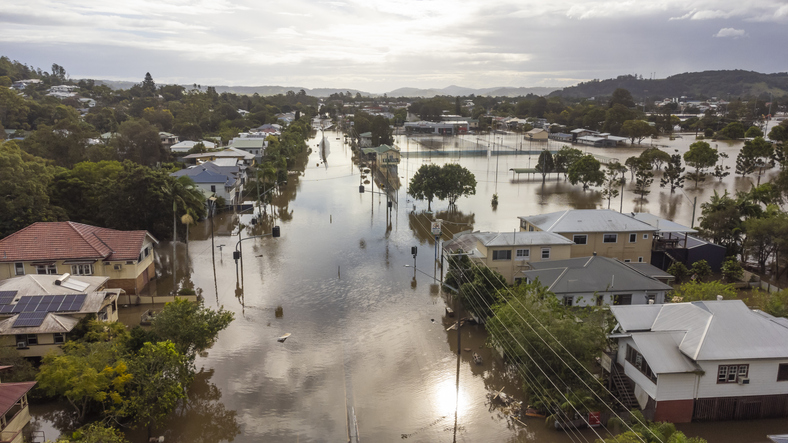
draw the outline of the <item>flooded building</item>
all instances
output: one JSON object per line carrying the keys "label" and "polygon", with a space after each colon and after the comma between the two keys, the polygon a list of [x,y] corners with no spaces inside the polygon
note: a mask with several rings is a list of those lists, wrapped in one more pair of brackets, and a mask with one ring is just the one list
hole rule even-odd
{"label": "flooded building", "polygon": [[740,300],[719,300],[659,305],[614,306],[610,309],[619,324],[610,337],[619,345],[607,367],[620,395],[634,397],[647,416],[655,421],[682,423],[700,419],[704,421],[788,417],[788,320],[771,316],[763,312],[751,310]]}

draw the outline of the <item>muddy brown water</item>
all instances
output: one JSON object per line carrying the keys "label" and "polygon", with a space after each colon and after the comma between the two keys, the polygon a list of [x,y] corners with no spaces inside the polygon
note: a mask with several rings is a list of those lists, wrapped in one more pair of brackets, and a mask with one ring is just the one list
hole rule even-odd
{"label": "muddy brown water", "polygon": [[[198,375],[189,392],[189,401],[159,425],[155,435],[164,435],[167,442],[388,442],[392,441],[455,442],[455,405],[458,419],[456,442],[544,442],[593,441],[598,436],[589,429],[570,434],[546,428],[541,419],[528,419],[523,427],[488,405],[486,394],[499,391],[521,396],[519,384],[496,354],[484,346],[487,335],[479,325],[462,327],[462,344],[483,356],[484,364],[474,365],[470,352],[461,353],[459,396],[456,389],[456,331],[445,331],[452,320],[445,315],[446,297],[435,284],[434,249],[429,223],[433,217],[446,219],[445,230],[454,233],[465,230],[517,231],[518,216],[576,208],[606,207],[598,191],[585,191],[553,175],[543,185],[540,177],[513,177],[510,168],[533,167],[536,155],[471,156],[454,154],[404,158],[399,167],[398,203],[388,213],[385,195],[357,192],[362,178],[349,150],[336,133],[326,132],[331,148],[318,150],[315,138],[308,142],[313,151],[301,175],[294,175],[274,203],[277,221],[242,230],[244,237],[270,232],[271,224],[280,225],[282,235],[243,241],[243,276],[231,256],[238,240],[238,221],[250,226],[252,214],[224,214],[214,219],[214,241],[212,247],[209,221],[192,227],[189,244],[178,244],[177,284],[197,287],[207,307],[223,307],[235,313],[236,319],[220,336],[212,348],[197,359]],[[406,184],[420,164],[458,162],[472,171],[478,182],[476,195],[458,200],[456,211],[448,212],[446,202],[433,202],[432,213],[426,213],[427,202],[413,201],[405,193]],[[749,189],[754,179],[731,176],[720,182],[708,180],[697,188],[688,182],[683,193],[673,194],[659,187],[657,176],[642,209],[690,225],[693,197],[698,196],[697,213],[713,191]],[[766,433],[788,433],[787,420],[680,425],[688,435],[700,435],[712,442],[767,442]],[[468,150],[493,144],[492,137],[396,138],[403,152],[418,150],[420,143],[435,151]],[[68,424],[59,418],[64,407],[50,404],[32,406],[33,426],[52,440]],[[171,245],[161,244],[157,252],[164,270],[155,283],[157,292],[171,291]],[[585,151],[623,160],[644,150],[645,145],[608,149],[579,147]],[[513,135],[496,135],[496,149],[542,149]],[[654,140],[668,151],[686,151],[693,138],[688,135],[674,140]],[[640,203],[628,185],[623,200],[623,211],[640,210]],[[741,143],[717,143],[719,149],[731,154],[727,162],[732,168]],[[132,307],[120,312],[125,322],[135,323],[144,308]],[[145,442],[145,432],[129,431],[130,441]],[[494,211],[489,204],[497,185],[499,205]],[[418,246],[415,277],[410,246]],[[282,344],[276,338],[286,333],[293,334]],[[548,149],[558,150],[562,144],[548,142]],[[610,206],[618,210],[620,201],[615,199]],[[381,191],[370,183],[365,190]]]}

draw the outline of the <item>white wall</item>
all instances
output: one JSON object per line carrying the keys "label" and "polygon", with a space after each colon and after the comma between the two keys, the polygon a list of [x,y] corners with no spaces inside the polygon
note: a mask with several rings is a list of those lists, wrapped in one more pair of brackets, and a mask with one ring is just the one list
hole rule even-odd
{"label": "white wall", "polygon": [[695,383],[697,376],[695,373],[676,373],[674,374],[659,374],[657,382],[657,401],[670,400],[682,400],[694,398],[694,393]]}
{"label": "white wall", "polygon": [[626,351],[627,345],[639,350],[631,338],[623,338],[618,340],[619,345],[617,357],[617,362],[624,367],[626,375],[634,382],[638,385],[652,398],[657,399],[657,385],[636,368],[626,361]]}
{"label": "white wall", "polygon": [[[721,397],[744,396],[788,394],[788,381],[777,382],[778,364],[783,363],[788,363],[788,358],[783,359],[755,360],[746,361],[740,360],[712,361],[702,361],[698,362],[705,372],[700,381],[698,397],[702,398]],[[723,383],[717,384],[717,378],[718,366],[725,364],[749,364],[748,378],[751,382],[747,385],[740,385],[736,383]]]}
{"label": "white wall", "polygon": [[[614,300],[614,295],[619,294],[632,294],[632,305],[648,303],[647,293],[643,291],[638,292],[599,292],[597,295],[602,295],[604,304],[607,305],[612,305]],[[574,306],[594,306],[596,303],[596,296],[592,291],[591,293],[574,294]],[[656,295],[655,300],[655,304],[661,304],[665,302],[665,292],[662,291],[655,293],[651,290],[649,293]],[[559,299],[570,294],[557,294]]]}

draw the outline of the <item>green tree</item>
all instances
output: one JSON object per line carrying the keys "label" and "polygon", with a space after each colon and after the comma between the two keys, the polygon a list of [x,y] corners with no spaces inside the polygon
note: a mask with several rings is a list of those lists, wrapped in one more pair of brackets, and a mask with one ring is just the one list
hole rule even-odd
{"label": "green tree", "polygon": [[217,338],[219,332],[229,326],[234,317],[233,313],[221,308],[217,311],[183,299],[178,298],[173,302],[167,303],[164,308],[156,317],[153,323],[153,330],[160,339],[172,342],[178,352],[186,356],[189,360],[193,360],[197,354],[209,348]]}
{"label": "green tree", "polygon": [[29,103],[15,91],[9,88],[0,86],[0,124],[7,129],[17,129],[30,130],[31,126],[28,120],[31,111]]}
{"label": "green tree", "polygon": [[736,172],[743,175],[747,175],[758,169],[758,184],[760,184],[760,179],[768,160],[770,160],[774,152],[774,148],[772,144],[768,142],[762,137],[756,137],[755,139],[745,141],[744,145],[737,157]]}
{"label": "green tree", "polygon": [[[499,302],[492,307],[493,315],[486,323],[491,345],[502,348],[508,360],[533,376],[533,380],[526,383],[524,387],[533,405],[537,404],[547,411],[563,404],[572,403],[582,410],[592,410],[599,405],[590,399],[591,395],[585,386],[600,386],[586,368],[590,368],[605,349],[607,343],[605,330],[593,316],[594,309],[577,311],[567,307],[558,301],[554,295],[541,288],[538,281],[500,290],[498,296]],[[566,382],[565,391],[562,384],[561,391],[553,391],[548,376]],[[539,385],[548,389],[536,389]]]}
{"label": "green tree", "polygon": [[675,261],[668,267],[667,272],[675,277],[676,283],[680,283],[686,279],[689,275],[689,269],[681,262]]}
{"label": "green tree", "polygon": [[122,432],[116,428],[105,424],[101,422],[95,422],[84,426],[74,431],[70,437],[60,436],[56,443],[129,443]]}
{"label": "green tree", "polygon": [[763,137],[764,135],[763,131],[760,128],[756,126],[750,126],[745,133],[745,138],[748,138]]}
{"label": "green tree", "polygon": [[673,290],[671,301],[675,303],[681,302],[704,301],[712,301],[717,299],[717,295],[722,295],[724,299],[737,299],[737,292],[732,284],[725,284],[718,281],[703,282],[699,281],[691,281],[680,285]]}
{"label": "green tree", "polygon": [[727,153],[723,152],[719,152],[719,163],[715,164],[714,171],[710,174],[721,181],[730,174],[729,169],[730,171],[730,166],[724,166],[724,159],[727,159],[729,157]]}
{"label": "green tree", "polygon": [[602,171],[600,162],[591,155],[585,155],[572,164],[569,169],[569,179],[572,184],[582,183],[584,191],[591,185],[599,186],[604,182],[605,178],[604,172]]}
{"label": "green tree", "polygon": [[653,134],[653,129],[645,120],[626,120],[622,126],[622,134],[630,139],[633,145],[636,139],[639,145],[643,141],[641,140]]}
{"label": "green tree", "polygon": [[641,160],[637,163],[635,171],[635,180],[636,180],[634,192],[635,194],[640,196],[641,206],[642,208],[643,198],[651,192],[649,188],[653,181],[654,174],[651,170],[651,165],[646,161]]}
{"label": "green tree", "polygon": [[441,174],[441,168],[433,163],[426,165],[422,165],[416,173],[412,176],[409,186],[408,192],[413,198],[428,201],[428,210],[430,210],[432,201],[436,196],[440,186]]}
{"label": "green tree", "polygon": [[554,156],[555,171],[564,173],[565,179],[566,179],[569,169],[576,161],[583,157],[583,153],[578,149],[567,146],[563,146]]}
{"label": "green tree", "polygon": [[708,263],[705,259],[701,259],[692,263],[690,270],[694,277],[700,280],[704,280],[712,275],[712,270]]}
{"label": "green tree", "polygon": [[744,245],[745,256],[752,257],[758,264],[762,275],[766,270],[766,264],[770,258],[776,259],[780,248],[786,241],[788,237],[788,214],[782,211],[776,206],[769,206],[761,217],[754,217],[744,220],[742,226],[746,234]]}
{"label": "green tree", "polygon": [[648,148],[640,154],[639,158],[644,161],[648,164],[649,169],[661,169],[663,163],[667,163],[671,161],[671,155],[655,147],[651,147],[653,148]]}
{"label": "green tree", "polygon": [[684,154],[684,159],[688,166],[694,167],[695,171],[691,177],[695,182],[696,188],[699,181],[705,180],[705,170],[715,165],[719,158],[718,151],[710,146],[709,144],[703,141],[696,141],[690,145],[690,149]]}
{"label": "green tree", "polygon": [[37,379],[39,389],[47,395],[65,398],[77,413],[78,419],[82,421],[92,406],[103,405],[103,409],[112,409],[122,404],[124,400],[123,393],[125,386],[132,377],[127,371],[127,366],[115,353],[111,343],[102,342],[90,343],[68,342],[63,347],[63,354],[49,353],[44,358]]}
{"label": "green tree", "polygon": [[627,108],[631,108],[635,106],[634,100],[629,90],[622,88],[617,88],[613,93],[608,103],[608,107],[612,108],[614,105],[619,104]]}
{"label": "green tree", "polygon": [[0,238],[8,235],[36,222],[43,221],[60,221],[66,219],[66,214],[64,210],[51,204],[48,189],[57,169],[41,158],[35,157],[23,151],[12,141],[0,142],[0,187],[3,191],[3,198],[0,198]]}
{"label": "green tree", "polygon": [[535,169],[542,174],[543,180],[543,184],[546,179],[546,175],[555,171],[555,166],[553,156],[549,151],[545,149],[540,154],[536,164]]}
{"label": "green tree", "polygon": [[775,126],[769,131],[768,138],[773,141],[782,142],[788,141],[788,125],[785,120],[780,124]]}
{"label": "green tree", "polygon": [[743,273],[743,269],[739,261],[734,257],[728,257],[723,263],[721,270],[722,275],[725,281],[729,283],[733,283],[738,281],[742,279]]}
{"label": "green tree", "polygon": [[118,416],[130,418],[137,424],[143,426],[148,426],[149,434],[153,424],[174,410],[178,400],[185,397],[185,389],[191,381],[192,375],[186,369],[186,357],[177,351],[176,345],[168,341],[154,343],[146,342],[129,363],[128,370],[132,376],[127,385],[127,400],[118,412]]}
{"label": "green tree", "polygon": [[743,125],[739,122],[731,122],[718,132],[718,138],[737,139],[744,138],[745,134],[745,130]]}
{"label": "green tree", "polygon": [[676,153],[670,156],[670,160],[666,163],[663,175],[660,181],[660,187],[670,187],[671,193],[674,193],[676,188],[683,188],[685,177],[683,174],[685,169],[682,165],[681,156],[676,149]]}
{"label": "green tree", "polygon": [[453,289],[459,289],[458,296],[464,307],[481,318],[486,319],[493,315],[491,307],[498,301],[498,291],[508,287],[506,280],[501,274],[485,266],[479,266],[475,264],[465,255],[454,255],[449,258],[449,269],[444,283]]}
{"label": "green tree", "polygon": [[749,300],[753,307],[759,309],[775,317],[788,317],[788,289],[784,289],[776,292],[754,290]]}
{"label": "green tree", "polygon": [[133,161],[137,163],[150,166],[167,159],[168,154],[162,145],[160,137],[156,128],[147,121],[142,119],[125,121],[119,126],[117,135],[112,140],[112,144],[115,148],[118,154],[119,158]]}
{"label": "green tree", "polygon": [[455,206],[457,199],[463,196],[475,195],[477,183],[474,174],[467,169],[456,163],[450,163],[442,166],[440,173],[440,187],[436,193],[437,198],[448,200],[450,206]]}
{"label": "green tree", "polygon": [[372,146],[379,146],[384,144],[391,145],[393,141],[392,129],[388,120],[384,117],[379,115],[372,118],[371,126]]}
{"label": "green tree", "polygon": [[146,71],[146,74],[140,86],[144,97],[154,97],[156,94],[156,86],[154,81],[150,73]]}
{"label": "green tree", "polygon": [[715,243],[726,247],[728,256],[737,255],[739,251],[739,242],[742,232],[742,216],[740,208],[736,200],[731,197],[726,190],[722,196],[715,191],[709,201],[701,204],[702,213],[699,226],[701,236]]}
{"label": "green tree", "polygon": [[621,134],[624,122],[628,120],[633,120],[635,116],[635,112],[629,109],[620,103],[616,103],[611,108],[607,110],[603,130],[615,134]]}

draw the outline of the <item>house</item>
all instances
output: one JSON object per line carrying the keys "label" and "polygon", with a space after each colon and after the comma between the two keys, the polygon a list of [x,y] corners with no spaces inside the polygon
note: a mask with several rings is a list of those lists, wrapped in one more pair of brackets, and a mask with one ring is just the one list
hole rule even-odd
{"label": "house", "polygon": [[[538,280],[568,306],[613,305],[645,304],[649,303],[660,304],[665,302],[667,292],[673,290],[671,286],[648,275],[648,271],[642,268],[636,268],[618,260],[597,256],[591,256],[531,264],[531,269],[521,272],[528,283]],[[633,263],[633,265],[651,266],[645,263]]]}
{"label": "house", "polygon": [[231,147],[230,147],[221,151],[215,151],[211,152],[190,154],[182,158],[199,162],[205,162],[212,161],[223,158],[231,158],[236,159],[246,166],[252,166],[255,162],[255,155],[245,151]]}
{"label": "house", "polygon": [[658,228],[653,244],[651,263],[663,269],[670,267],[674,262],[679,261],[689,268],[694,263],[700,260],[706,260],[714,272],[719,272],[727,254],[726,247],[689,235],[699,232],[695,229],[646,213],[635,213],[633,217]]}
{"label": "house", "polygon": [[[25,442],[22,431],[31,419],[27,395],[37,382],[33,381],[26,382],[6,383],[0,383],[0,423],[0,441],[10,443],[21,443]],[[13,366],[0,366],[0,371],[7,370]]]}
{"label": "house", "polygon": [[180,142],[178,136],[167,132],[159,132],[159,136],[163,147],[167,149],[176,144]]}
{"label": "house", "polygon": [[11,88],[18,91],[22,91],[28,87],[26,86],[33,85],[38,86],[43,82],[39,79],[24,79],[13,82]]}
{"label": "house", "polygon": [[187,176],[198,186],[207,198],[213,196],[223,198],[228,206],[233,206],[241,203],[246,177],[246,169],[244,165],[239,165],[237,159],[229,158],[224,158],[213,161],[204,163],[174,172],[170,175],[174,177]]}
{"label": "house", "polygon": [[362,148],[368,148],[372,146],[372,133],[370,132],[366,132],[359,134],[359,146]]}
{"label": "house", "polygon": [[170,151],[174,153],[186,153],[190,151],[197,143],[202,143],[206,150],[212,150],[216,148],[216,144],[207,140],[203,140],[198,142],[194,141],[182,141],[177,143],[170,146]]}
{"label": "house", "polygon": [[229,144],[231,148],[247,152],[254,155],[255,161],[259,163],[265,154],[265,151],[268,146],[268,142],[266,139],[267,135],[265,132],[260,134],[246,134],[246,136],[237,137],[232,139]]}
{"label": "house", "polygon": [[382,145],[372,148],[361,148],[362,153],[368,156],[374,156],[376,164],[380,167],[391,166],[395,166],[400,163],[401,159],[400,152],[398,148],[386,145]]}
{"label": "house", "polygon": [[630,387],[628,395],[633,394],[646,415],[655,421],[688,422],[695,420],[713,421],[718,420],[788,417],[788,320],[750,309],[740,300],[718,300],[658,305],[614,306],[610,308],[618,324],[610,337],[619,345],[606,370]]}
{"label": "house", "polygon": [[467,232],[456,235],[451,241],[444,243],[443,249],[448,253],[452,253],[460,249],[468,253],[471,259],[481,265],[485,266],[502,274],[510,284],[516,283],[524,278],[522,271],[529,268],[535,263],[569,258],[572,242],[561,235],[548,232]]}
{"label": "house", "polygon": [[107,289],[108,277],[64,275],[27,275],[0,281],[0,346],[14,346],[22,357],[42,357],[52,350],[59,351],[60,346],[66,341],[68,335],[82,318],[92,314],[100,321],[114,322],[118,320],[118,299],[125,292],[121,289]]}
{"label": "house", "polygon": [[653,238],[658,229],[629,215],[606,209],[582,209],[580,210],[568,210],[539,215],[519,217],[521,231],[547,231],[559,234],[574,242],[571,257],[588,257],[594,255],[619,259],[625,262],[641,262],[650,263]]}
{"label": "house", "polygon": [[548,139],[549,132],[543,129],[539,128],[535,128],[525,133],[525,138],[530,141],[539,141],[537,142],[547,141]]}
{"label": "house", "polygon": [[95,276],[108,277],[107,286],[119,288],[130,294],[139,294],[155,276],[155,267],[153,259],[153,248],[159,242],[146,230],[124,231],[98,227],[72,222],[37,222],[0,240],[0,280],[31,274],[44,275],[70,274],[76,276]]}

